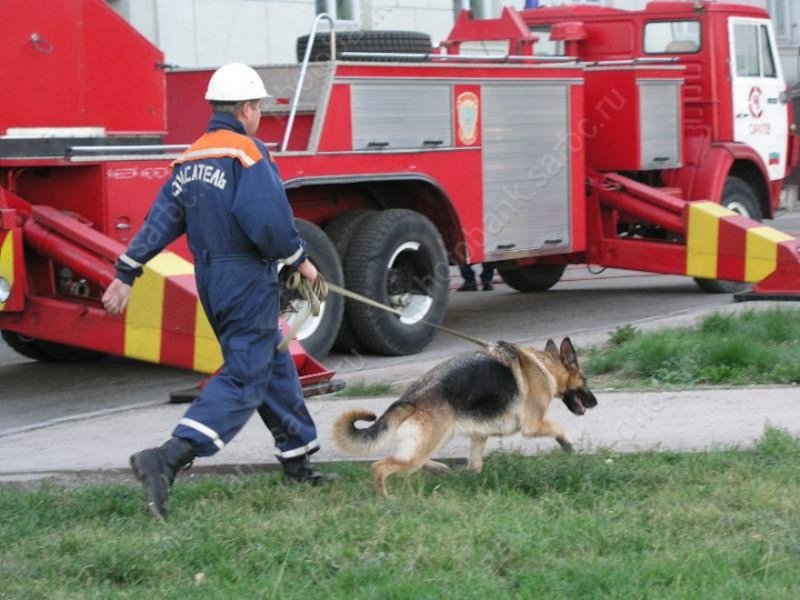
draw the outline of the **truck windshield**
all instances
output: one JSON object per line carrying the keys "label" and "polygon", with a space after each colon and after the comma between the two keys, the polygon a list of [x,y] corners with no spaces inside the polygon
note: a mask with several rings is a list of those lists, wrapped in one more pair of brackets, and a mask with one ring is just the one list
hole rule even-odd
{"label": "truck windshield", "polygon": [[695,53],[699,51],[701,46],[700,25],[697,21],[662,21],[646,23],[644,31],[644,53],[649,54],[680,54]]}

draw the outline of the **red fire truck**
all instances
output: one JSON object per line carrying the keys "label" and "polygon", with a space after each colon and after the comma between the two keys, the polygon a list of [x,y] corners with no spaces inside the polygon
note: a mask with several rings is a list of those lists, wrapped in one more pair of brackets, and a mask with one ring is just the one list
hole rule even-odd
{"label": "red fire truck", "polygon": [[[273,96],[264,104],[259,136],[273,147],[301,233],[310,242],[312,259],[329,280],[402,311],[401,317],[331,295],[319,315],[306,320],[293,351],[303,374],[326,373],[307,353],[321,358],[332,346],[395,355],[416,353],[429,342],[433,330],[419,320],[441,323],[446,309],[450,265],[494,261],[507,285],[522,292],[542,292],[556,284],[569,263],[690,276],[707,292],[731,292],[750,282],[756,295],[797,295],[800,285],[798,241],[758,222],[774,215],[787,172],[797,161],[796,140],[770,20],[759,7],[702,2],[653,2],[639,12],[580,5],[503,12],[498,19],[476,20],[463,11],[448,38],[433,51],[420,51],[417,37],[406,54],[402,44],[355,45],[360,52],[341,52],[358,34],[322,39],[332,61],[309,49],[310,62],[257,68]],[[183,70],[164,66],[162,54],[99,0],[29,0],[0,22],[0,320],[3,337],[17,352],[42,360],[90,360],[109,353],[212,373],[222,358],[197,301],[188,249],[180,242],[149,264],[124,318],[109,318],[97,300],[113,275],[112,262],[141,225],[156,191],[168,176],[170,158],[203,132],[210,113],[202,98],[212,70]],[[281,307],[289,323],[309,309],[302,300],[287,295]]]}

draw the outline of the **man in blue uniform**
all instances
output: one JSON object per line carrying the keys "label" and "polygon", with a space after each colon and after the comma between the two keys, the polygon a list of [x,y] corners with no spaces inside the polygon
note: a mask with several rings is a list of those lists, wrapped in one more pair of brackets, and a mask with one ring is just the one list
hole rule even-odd
{"label": "man in blue uniform", "polygon": [[211,456],[229,443],[256,410],[274,437],[278,457],[287,480],[320,483],[336,478],[313,468],[308,457],[319,448],[315,425],[304,402],[292,355],[276,350],[280,340],[277,262],[293,267],[312,282],[318,277],[314,265],[306,259],[305,243],[300,239],[279,173],[266,147],[253,137],[260,121],[262,99],[268,96],[260,77],[251,67],[235,62],[219,68],[211,78],[205,97],[214,111],[207,132],[174,162],[172,175],[159,193],[142,228],[116,264],[117,277],[102,297],[107,311],[117,315],[126,309],[135,278],[142,274],[142,265],[185,232],[194,259],[198,295],[221,347],[225,363],[219,373],[208,381],[201,396],[193,402],[164,445],[132,454],[130,461],[135,476],[142,482],[151,512],[159,519],[167,518],[166,505],[176,474],[196,457]]}

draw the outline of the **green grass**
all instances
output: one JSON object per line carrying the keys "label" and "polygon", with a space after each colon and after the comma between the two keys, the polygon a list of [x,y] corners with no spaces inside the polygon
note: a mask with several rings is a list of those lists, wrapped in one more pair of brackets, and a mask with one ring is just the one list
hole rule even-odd
{"label": "green grass", "polygon": [[704,318],[696,327],[655,331],[645,333],[628,326],[617,329],[606,347],[590,349],[583,365],[588,375],[602,375],[617,387],[677,385],[684,386],[703,384],[714,385],[785,384],[800,383],[800,310],[776,309],[746,311],[738,315],[713,314]]}
{"label": "green grass", "polygon": [[391,501],[380,500],[372,491],[368,466],[356,464],[335,467],[343,479],[328,488],[285,486],[274,473],[228,479],[179,477],[171,503],[171,520],[166,526],[153,521],[144,508],[139,487],[115,484],[68,491],[51,486],[36,491],[0,490],[0,598],[26,599],[107,598],[273,598],[480,599],[491,598],[606,599],[800,598],[800,532],[797,509],[800,486],[800,441],[783,432],[770,429],[752,451],[721,450],[701,453],[579,454],[548,453],[533,457],[496,453],[489,456],[481,476],[460,470],[443,479],[424,472],[390,478]]}

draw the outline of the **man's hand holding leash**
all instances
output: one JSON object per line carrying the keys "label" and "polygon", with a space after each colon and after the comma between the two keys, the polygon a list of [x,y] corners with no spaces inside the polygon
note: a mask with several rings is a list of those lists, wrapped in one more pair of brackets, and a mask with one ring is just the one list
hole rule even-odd
{"label": "man's hand holding leash", "polygon": [[311,283],[315,282],[318,276],[318,272],[315,266],[309,260],[305,260],[304,262],[297,266],[297,270],[304,278],[309,280]]}

